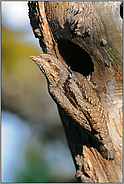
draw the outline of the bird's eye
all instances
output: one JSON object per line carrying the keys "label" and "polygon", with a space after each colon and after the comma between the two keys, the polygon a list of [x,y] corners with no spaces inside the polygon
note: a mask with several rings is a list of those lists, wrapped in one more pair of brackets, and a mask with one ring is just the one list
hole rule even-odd
{"label": "bird's eye", "polygon": [[48,62],[51,62],[51,60],[48,60]]}

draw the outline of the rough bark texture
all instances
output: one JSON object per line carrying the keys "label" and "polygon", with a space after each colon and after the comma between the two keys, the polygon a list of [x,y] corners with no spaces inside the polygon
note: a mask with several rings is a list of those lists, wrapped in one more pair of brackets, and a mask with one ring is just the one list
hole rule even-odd
{"label": "rough bark texture", "polygon": [[69,146],[75,165],[77,171],[76,176],[79,182],[92,182],[97,183],[106,182],[121,183],[122,181],[122,128],[123,124],[122,115],[122,82],[123,78],[122,71],[123,57],[122,47],[123,43],[122,34],[122,12],[120,13],[121,2],[78,2],[56,1],[52,2],[48,1],[44,2],[43,1],[35,2],[30,1],[28,4],[29,8],[29,14],[30,22],[36,38],[38,38],[40,45],[45,53],[51,54],[60,60],[66,66],[70,65],[72,70],[80,73],[86,77],[90,74],[92,83],[96,82],[98,86],[95,90],[101,102],[106,116],[109,133],[113,143],[115,155],[114,160],[107,160],[102,157],[93,144],[90,138],[88,138],[84,129],[81,129],[79,124],[69,117],[66,114],[61,107],[58,107],[59,112],[64,128],[64,129]]}

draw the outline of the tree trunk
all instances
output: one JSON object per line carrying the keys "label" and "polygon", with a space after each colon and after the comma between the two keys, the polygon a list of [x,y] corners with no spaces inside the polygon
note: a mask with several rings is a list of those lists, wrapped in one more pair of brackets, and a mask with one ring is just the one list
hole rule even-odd
{"label": "tree trunk", "polygon": [[114,151],[115,156],[113,160],[108,160],[102,157],[102,156],[93,145],[91,140],[86,133],[84,129],[81,130],[80,125],[77,123],[66,114],[61,107],[58,107],[59,113],[61,118],[68,143],[76,168],[76,176],[79,182],[108,183],[106,182],[121,183],[122,181],[122,130],[123,126],[122,115],[122,82],[123,78],[122,71],[123,60],[122,47],[123,43],[122,36],[122,4],[118,1],[95,2],[69,1],[37,1],[35,2],[29,1],[28,5],[29,7],[29,16],[31,25],[36,38],[38,38],[41,47],[44,53],[51,54],[57,58],[66,66],[71,66],[72,70],[82,74],[86,77],[90,75],[92,83],[97,83],[98,87],[94,89],[101,102],[103,108],[107,119],[107,124],[109,131],[109,133],[113,143]]}

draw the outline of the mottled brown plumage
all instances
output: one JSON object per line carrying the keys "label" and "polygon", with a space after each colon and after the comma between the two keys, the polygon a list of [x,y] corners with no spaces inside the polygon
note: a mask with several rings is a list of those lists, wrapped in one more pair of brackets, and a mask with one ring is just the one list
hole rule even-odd
{"label": "mottled brown plumage", "polygon": [[78,73],[74,72],[69,68],[63,65],[59,60],[52,56],[47,54],[42,54],[38,56],[30,56],[31,59],[36,62],[36,63],[46,77],[48,82],[48,89],[51,96],[56,103],[61,106],[61,107],[65,112],[85,129],[93,138],[97,140],[101,143],[99,149],[100,152],[104,158],[108,159],[112,159],[114,158],[114,154],[113,147],[111,139],[109,135],[106,118],[100,101],[89,80],[82,75]]}

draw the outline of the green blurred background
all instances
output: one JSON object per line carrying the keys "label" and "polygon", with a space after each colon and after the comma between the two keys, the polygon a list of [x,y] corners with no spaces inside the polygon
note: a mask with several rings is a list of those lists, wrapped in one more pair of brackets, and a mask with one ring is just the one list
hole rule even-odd
{"label": "green blurred background", "polygon": [[28,15],[28,8],[27,1],[1,1],[1,8],[2,21],[1,30],[1,100],[2,104],[1,121],[1,152],[2,150],[1,159],[1,176],[2,182],[24,183],[49,182],[76,182],[74,175],[75,175],[75,170],[71,155],[66,140],[62,125],[58,114],[56,105],[48,94],[47,85],[45,78],[36,65],[27,57],[30,55],[38,55],[43,52],[40,48],[38,41],[34,36],[30,26]]}

